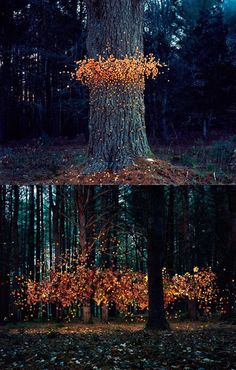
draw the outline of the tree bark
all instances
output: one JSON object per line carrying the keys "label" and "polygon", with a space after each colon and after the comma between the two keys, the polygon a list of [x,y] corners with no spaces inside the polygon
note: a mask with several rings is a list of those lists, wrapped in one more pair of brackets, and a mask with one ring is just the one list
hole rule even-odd
{"label": "tree bark", "polygon": [[10,291],[10,282],[9,278],[10,272],[10,263],[8,246],[9,244],[7,229],[6,214],[6,186],[0,186],[0,323],[5,321],[8,319],[9,313]]}
{"label": "tree bark", "polygon": [[152,330],[169,330],[169,325],[165,317],[163,283],[162,277],[164,242],[164,209],[165,203],[164,198],[165,196],[164,191],[164,187],[159,186],[157,187],[147,187],[147,194],[148,205],[147,224],[148,252],[148,268],[149,312],[148,320],[146,328]]}
{"label": "tree bark", "polygon": [[79,233],[80,253],[83,258],[89,257],[87,255],[87,244],[86,225],[86,203],[89,189],[83,186],[78,186],[77,190],[78,194],[78,199],[79,219]]}
{"label": "tree bark", "polygon": [[40,213],[41,215],[40,208],[40,197],[42,188],[40,185],[36,185],[36,245],[35,243],[36,251],[36,281],[39,282],[40,280],[40,270],[41,252],[41,236]]}
{"label": "tree bark", "polygon": [[83,320],[85,324],[91,324],[92,322],[91,306],[90,303],[86,303],[88,304],[84,304],[83,307]]}
{"label": "tree bark", "polygon": [[196,299],[192,299],[190,300],[189,298],[188,303],[188,310],[189,318],[194,321],[197,320],[198,316],[197,309],[197,303]]}
{"label": "tree bark", "polygon": [[187,187],[183,187],[182,190],[182,197],[183,217],[182,231],[183,243],[186,258],[185,265],[185,270],[187,271],[191,271],[194,261],[194,257],[192,249],[191,251],[190,240],[189,219],[189,191]]}
{"label": "tree bark", "polygon": [[29,204],[29,218],[28,237],[28,272],[32,274],[32,278],[34,275],[34,250],[35,246],[34,237],[34,226],[35,224],[34,219],[35,215],[35,211],[34,206],[35,208],[34,199],[34,185],[31,185],[30,187]]}
{"label": "tree bark", "polygon": [[53,239],[55,247],[55,266],[59,266],[58,265],[60,261],[61,248],[59,226],[59,208],[60,202],[61,190],[60,186],[56,186],[56,198],[55,203],[54,205],[53,198],[52,190],[50,187],[49,192],[49,202],[51,209],[53,213]]}
{"label": "tree bark", "polygon": [[223,261],[224,269],[224,276],[223,274],[224,282],[224,288],[228,297],[225,304],[223,318],[227,318],[232,316],[235,312],[236,306],[235,302],[236,290],[235,283],[236,275],[235,271],[236,271],[236,214],[236,186],[231,186],[228,190],[229,205],[229,209],[230,213],[228,222],[230,222],[228,226],[229,234],[228,247],[224,249]]}
{"label": "tree bark", "polygon": [[[150,149],[147,141],[144,116],[144,93],[143,88],[133,86],[128,90],[122,84],[111,89],[106,86],[94,91],[90,91],[89,142],[88,152],[89,158],[88,162],[83,171],[85,173],[99,172],[106,170],[118,170],[134,163],[135,157],[145,157],[150,155]],[[88,26],[87,47],[88,57],[96,59],[99,54],[106,57],[112,54],[119,59],[126,55],[134,56],[138,50],[143,52],[143,12],[144,8],[143,1],[139,0],[126,0],[125,2],[120,0],[87,0]]]}
{"label": "tree bark", "polygon": [[174,223],[175,219],[174,216],[175,196],[175,190],[174,186],[169,186],[169,196],[168,205],[167,220],[166,233],[165,254],[165,266],[168,270],[172,272],[173,271],[175,255],[174,254]]}
{"label": "tree bark", "polygon": [[102,320],[104,323],[108,323],[108,305],[105,305],[105,303],[102,307]]}

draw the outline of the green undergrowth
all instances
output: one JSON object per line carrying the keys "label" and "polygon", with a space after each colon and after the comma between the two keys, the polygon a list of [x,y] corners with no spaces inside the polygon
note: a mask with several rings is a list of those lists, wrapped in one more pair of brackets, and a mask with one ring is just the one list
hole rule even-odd
{"label": "green undergrowth", "polygon": [[63,147],[53,146],[49,147],[44,144],[39,146],[27,146],[16,148],[6,147],[1,150],[0,155],[0,171],[14,171],[14,174],[24,174],[24,178],[41,179],[45,177],[49,178],[50,177],[59,174],[64,170],[75,165],[78,166],[86,160],[86,153],[84,149],[71,148],[70,146]]}
{"label": "green undergrowth", "polygon": [[[61,143],[49,143],[39,140],[22,145],[16,145],[0,147],[0,183],[26,183],[45,182],[50,183],[57,179],[68,182],[71,178],[74,182],[79,174],[79,166],[87,160],[87,149],[85,145],[78,145],[76,141],[71,142],[65,140]],[[220,139],[208,142],[198,139],[192,144],[182,144],[178,143],[166,145],[161,144],[156,147],[152,148],[154,154],[157,158],[169,162],[178,169],[182,167],[186,170],[194,170],[197,178],[203,181],[214,183],[234,183],[236,162],[232,167],[233,155],[236,148],[236,134],[227,139]],[[154,175],[158,175],[159,169],[153,165]],[[168,168],[162,162],[160,170]],[[150,159],[154,155],[150,152]],[[63,175],[68,173],[68,177]],[[162,177],[160,182],[162,184]]]}
{"label": "green undergrowth", "polygon": [[232,167],[233,154],[236,149],[236,134],[230,138],[226,139],[221,139],[215,140],[210,143],[207,143],[203,140],[197,139],[193,145],[184,145],[186,146],[177,145],[161,146],[157,148],[156,155],[161,158],[170,162],[175,165],[187,167],[197,171],[199,176],[204,176],[209,172],[214,174],[215,178],[227,180],[232,178],[234,171]]}

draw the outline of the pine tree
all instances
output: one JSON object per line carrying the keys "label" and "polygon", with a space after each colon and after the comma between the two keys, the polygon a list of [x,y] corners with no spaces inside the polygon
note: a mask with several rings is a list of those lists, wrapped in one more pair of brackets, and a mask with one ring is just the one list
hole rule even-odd
{"label": "pine tree", "polygon": [[196,25],[190,32],[189,36],[186,41],[187,54],[189,68],[192,78],[192,86],[189,90],[192,94],[193,104],[196,104],[197,113],[201,122],[203,135],[206,139],[209,134],[209,130],[215,119],[219,119],[216,114],[226,106],[229,94],[231,74],[232,70],[230,63],[226,41],[227,29],[223,20],[223,13],[221,1],[217,0],[212,7],[206,7],[206,4],[202,5]]}

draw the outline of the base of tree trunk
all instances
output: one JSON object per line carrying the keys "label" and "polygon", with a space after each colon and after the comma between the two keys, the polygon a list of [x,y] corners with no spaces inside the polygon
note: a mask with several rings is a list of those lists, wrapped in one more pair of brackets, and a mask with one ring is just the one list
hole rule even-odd
{"label": "base of tree trunk", "polygon": [[197,302],[194,300],[188,300],[188,308],[189,318],[194,321],[196,321],[198,318],[197,306]]}
{"label": "base of tree trunk", "polygon": [[166,331],[171,330],[170,327],[169,322],[168,324],[167,320],[160,320],[157,322],[152,322],[148,321],[145,327],[145,330],[158,331]]}
{"label": "base of tree trunk", "polygon": [[63,321],[63,311],[62,307],[58,306],[57,305],[56,312],[56,321],[59,323]]}
{"label": "base of tree trunk", "polygon": [[135,160],[133,156],[126,155],[122,153],[122,156],[113,159],[107,160],[104,159],[100,157],[96,157],[90,158],[83,168],[81,172],[81,173],[85,175],[93,173],[100,173],[106,171],[118,172],[118,171],[135,164]]}
{"label": "base of tree trunk", "polygon": [[91,309],[90,305],[84,305],[83,308],[83,322],[86,324],[92,324],[93,322],[92,320]]}
{"label": "base of tree trunk", "polygon": [[103,305],[102,308],[102,319],[103,323],[108,323],[108,307],[107,305]]}

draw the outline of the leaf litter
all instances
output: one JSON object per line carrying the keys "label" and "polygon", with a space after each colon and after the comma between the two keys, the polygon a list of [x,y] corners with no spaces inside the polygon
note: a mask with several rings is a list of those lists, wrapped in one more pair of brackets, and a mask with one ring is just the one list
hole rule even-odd
{"label": "leaf litter", "polygon": [[236,328],[231,325],[188,323],[172,324],[172,331],[156,333],[144,330],[143,324],[116,324],[100,325],[96,324],[88,326],[81,324],[70,323],[65,325],[49,324],[31,324],[22,329],[6,327],[0,330],[0,366],[4,369],[93,369],[101,370],[117,369],[157,369],[161,370],[172,369],[181,369],[186,370],[190,369],[205,370],[212,369],[216,370],[229,369],[236,369],[236,350],[235,346]]}

